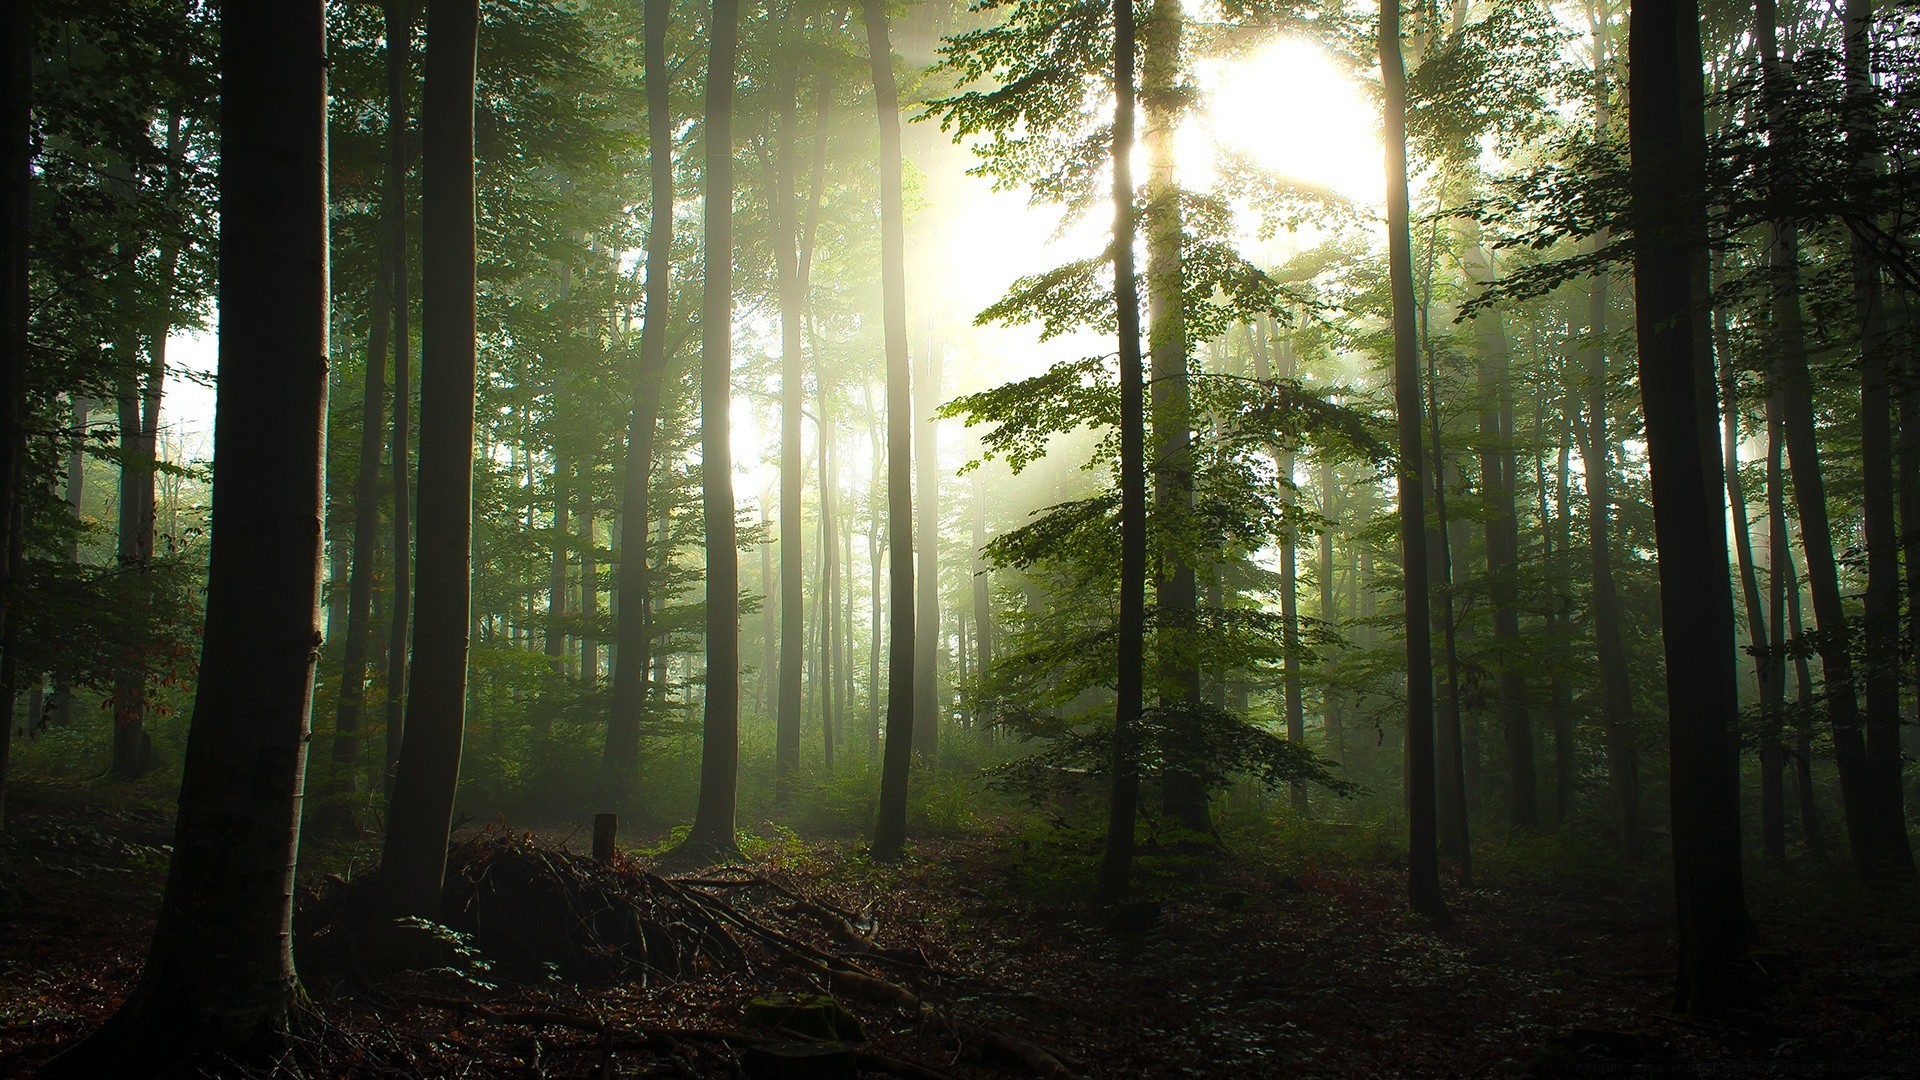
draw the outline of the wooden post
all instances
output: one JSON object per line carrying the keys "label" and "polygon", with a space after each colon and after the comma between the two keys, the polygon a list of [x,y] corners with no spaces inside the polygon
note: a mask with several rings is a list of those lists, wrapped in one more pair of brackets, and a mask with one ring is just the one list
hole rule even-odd
{"label": "wooden post", "polygon": [[595,815],[594,822],[592,848],[592,858],[598,862],[606,862],[611,860],[614,854],[617,825],[617,816],[613,813],[600,813]]}

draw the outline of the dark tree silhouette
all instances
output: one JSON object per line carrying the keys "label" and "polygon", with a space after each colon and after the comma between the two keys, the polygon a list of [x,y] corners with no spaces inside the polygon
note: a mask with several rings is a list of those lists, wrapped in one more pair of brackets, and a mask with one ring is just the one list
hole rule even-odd
{"label": "dark tree silhouette", "polygon": [[873,853],[879,859],[897,859],[905,850],[908,783],[913,751],[915,647],[914,541],[911,487],[912,421],[911,375],[907,344],[904,221],[899,104],[886,14],[879,0],[862,0],[879,122],[883,311],[887,371],[886,392],[887,523],[890,558],[888,700],[880,801]]}
{"label": "dark tree silhouette", "polygon": [[322,3],[226,6],[222,15],[218,401],[214,434],[211,560],[204,641],[166,890],[147,960],[133,992],[103,1028],[53,1063],[51,1075],[123,1076],[161,1073],[189,1052],[257,1052],[285,1032],[296,989],[290,929],[293,872],[317,650],[328,344],[326,133],[326,46]]}
{"label": "dark tree silhouette", "polygon": [[1672,846],[1680,948],[1677,1004],[1689,1011],[1713,1011],[1740,1000],[1748,929],[1743,896],[1735,750],[1732,734],[1738,715],[1732,599],[1717,435],[1701,430],[1712,413],[1710,357],[1701,355],[1692,320],[1707,298],[1696,293],[1695,257],[1706,250],[1705,157],[1700,120],[1703,98],[1698,10],[1694,0],[1634,0],[1629,27],[1631,214],[1636,240],[1634,270],[1640,381],[1657,541],[1669,719]]}
{"label": "dark tree silhouette", "polygon": [[1139,793],[1138,735],[1144,700],[1146,540],[1145,386],[1140,341],[1140,308],[1133,250],[1135,232],[1134,193],[1129,157],[1134,145],[1135,111],[1135,31],[1131,0],[1113,0],[1115,105],[1113,132],[1113,236],[1111,249],[1115,264],[1120,390],[1121,552],[1116,701],[1109,813],[1102,859],[1096,883],[1096,897],[1109,902],[1125,895],[1129,885]]}
{"label": "dark tree silhouette", "polygon": [[387,914],[438,917],[464,730],[469,628],[476,340],[476,239],[473,130],[478,0],[429,0],[422,112],[422,288],[423,352],[421,376],[417,613],[404,739],[396,770],[381,865],[382,905]]}
{"label": "dark tree silhouette", "polygon": [[1384,94],[1384,123],[1389,251],[1394,353],[1394,388],[1398,433],[1396,468],[1404,591],[1407,684],[1405,752],[1409,835],[1408,881],[1411,906],[1416,913],[1433,917],[1447,916],[1439,882],[1436,769],[1429,577],[1424,533],[1425,515],[1421,453],[1423,410],[1412,263],[1406,159],[1406,75],[1401,51],[1399,0],[1382,0],[1378,44]]}
{"label": "dark tree silhouette", "polygon": [[631,779],[638,764],[640,720],[647,702],[649,581],[647,556],[653,447],[667,360],[667,324],[670,314],[673,201],[672,119],[665,48],[671,0],[646,0],[643,10],[649,146],[650,198],[639,365],[634,374],[634,404],[628,428],[620,517],[620,554],[615,585],[617,613],[611,703],[602,761],[609,780],[618,785]]}
{"label": "dark tree silhouette", "polygon": [[733,237],[732,118],[739,13],[737,0],[713,0],[705,105],[704,279],[700,395],[703,515],[706,539],[706,682],[699,795],[692,829],[685,843],[690,853],[726,855],[736,851],[735,822],[739,748],[739,577],[730,444]]}

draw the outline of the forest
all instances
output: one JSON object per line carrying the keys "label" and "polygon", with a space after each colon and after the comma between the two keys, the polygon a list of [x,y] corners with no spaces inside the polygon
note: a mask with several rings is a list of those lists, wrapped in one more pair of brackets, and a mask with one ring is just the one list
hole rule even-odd
{"label": "forest", "polygon": [[1920,751],[1920,7],[1911,0],[627,0],[10,0],[0,22],[0,1077],[941,1077],[1920,1077],[1920,888],[1908,758]]}

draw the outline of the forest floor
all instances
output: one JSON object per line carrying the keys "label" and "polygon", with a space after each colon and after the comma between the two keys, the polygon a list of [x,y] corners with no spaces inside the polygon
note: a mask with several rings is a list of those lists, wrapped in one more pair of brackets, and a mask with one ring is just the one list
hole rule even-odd
{"label": "forest floor", "polygon": [[[1747,1014],[1708,1022],[1669,1010],[1673,939],[1666,888],[1652,871],[1598,875],[1576,865],[1548,874],[1497,873],[1493,886],[1448,892],[1453,921],[1440,926],[1404,913],[1402,870],[1388,862],[1336,857],[1166,859],[1157,913],[1137,908],[1139,926],[1117,931],[1083,905],[1046,899],[1059,853],[1043,835],[1010,833],[915,843],[907,862],[877,867],[854,841],[803,840],[786,833],[758,844],[723,894],[764,878],[819,907],[849,912],[883,957],[851,957],[936,1008],[928,1014],[841,994],[869,1037],[861,1075],[984,1077],[1046,1074],[1021,1048],[1040,1047],[1073,1074],[1097,1077],[1498,1076],[1920,1077],[1920,928],[1912,898],[1873,897],[1834,884],[1840,872],[1807,866],[1754,875],[1759,1005]],[[734,1076],[750,1036],[739,1032],[743,1002],[773,990],[806,990],[809,978],[765,964],[674,978],[623,978],[585,986],[554,977],[530,982],[308,977],[316,1008],[305,1027],[310,1053],[287,1058],[286,1076]],[[0,848],[0,1077],[23,1075],[104,1018],[136,978],[164,880],[169,808],[90,799],[83,788],[25,785],[13,791]],[[511,835],[503,843],[583,846],[571,829]],[[357,856],[331,851],[333,870]]]}

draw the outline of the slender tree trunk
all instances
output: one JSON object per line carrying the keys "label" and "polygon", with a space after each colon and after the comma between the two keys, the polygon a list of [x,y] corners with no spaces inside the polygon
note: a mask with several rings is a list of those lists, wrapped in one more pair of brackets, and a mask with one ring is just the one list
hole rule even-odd
{"label": "slender tree trunk", "polygon": [[881,197],[883,316],[887,370],[886,393],[887,528],[890,564],[890,627],[887,720],[879,813],[872,853],[877,860],[894,860],[904,854],[908,785],[913,750],[916,680],[913,510],[911,493],[912,415],[911,373],[906,316],[905,246],[899,106],[886,13],[879,0],[862,0],[880,134],[879,182]]}
{"label": "slender tree trunk", "polygon": [[881,692],[881,657],[883,644],[882,619],[884,598],[882,541],[890,515],[890,493],[886,487],[890,480],[890,467],[883,445],[880,424],[873,407],[870,383],[863,381],[863,392],[872,466],[870,481],[870,513],[867,548],[870,573],[870,624],[868,726],[869,761],[878,762],[881,757],[881,715],[884,707]]}
{"label": "slender tree trunk", "polygon": [[1406,777],[1409,818],[1408,896],[1414,913],[1436,918],[1448,917],[1440,889],[1437,837],[1432,656],[1422,474],[1422,396],[1413,282],[1406,155],[1406,77],[1402,58],[1399,0],[1382,0],[1377,40],[1383,82],[1389,260],[1394,346],[1394,388],[1398,433],[1396,470],[1404,589],[1406,668]]}
{"label": "slender tree trunk", "polygon": [[284,1036],[297,987],[290,948],[293,875],[319,624],[328,317],[324,5],[316,3],[228,6],[222,13],[218,405],[215,422],[210,565],[205,634],[166,888],[148,957],[136,987],[103,1029],[56,1061],[42,1075],[91,1076],[158,1074],[192,1051],[257,1054]]}
{"label": "slender tree trunk", "polygon": [[983,554],[988,540],[986,521],[984,481],[980,471],[975,470],[972,482],[972,524],[973,554],[971,562],[976,656],[974,667],[976,681],[983,682],[990,676],[993,659],[993,625],[990,571]]}
{"label": "slender tree trunk", "polygon": [[738,777],[739,615],[738,565],[730,441],[733,234],[732,119],[737,47],[738,0],[713,0],[709,63],[705,92],[705,187],[703,257],[702,364],[700,394],[702,453],[702,496],[706,543],[706,663],[700,791],[693,826],[686,843],[692,851],[726,854],[736,851],[735,818]]}
{"label": "slender tree trunk", "polygon": [[[1824,834],[1819,826],[1815,788],[1812,773],[1812,729],[1816,706],[1810,664],[1803,650],[1795,650],[1796,707],[1794,763],[1796,792],[1804,839],[1815,858],[1824,862],[1827,857]],[[1802,614],[1800,581],[1783,528],[1783,549],[1787,556],[1783,563],[1789,632],[1793,640],[1800,641],[1805,631]],[[1781,519],[1784,526],[1786,520],[1783,509]]]}
{"label": "slender tree trunk", "polygon": [[570,588],[567,546],[572,532],[569,483],[570,463],[557,449],[554,456],[550,482],[552,509],[550,555],[545,619],[542,629],[542,654],[548,659],[552,675],[563,676],[566,672],[566,642],[565,621],[568,614],[568,595]]}
{"label": "slender tree trunk", "polygon": [[[1536,469],[1541,489],[1541,519],[1548,571],[1553,583],[1548,620],[1549,639],[1556,648],[1570,650],[1574,647],[1566,630],[1567,613],[1572,603],[1565,590],[1570,574],[1566,558],[1571,546],[1570,483],[1573,416],[1578,407],[1571,376],[1563,372],[1563,389],[1552,517],[1548,514],[1543,456]],[[1555,784],[1554,826],[1564,825],[1572,814],[1577,772],[1572,685],[1566,673],[1556,669],[1550,687],[1554,744]]]}
{"label": "slender tree trunk", "polygon": [[1703,390],[1711,392],[1692,319],[1697,308],[1695,255],[1706,251],[1705,148],[1693,121],[1703,104],[1698,14],[1694,0],[1634,0],[1630,18],[1630,128],[1639,368],[1658,548],[1669,716],[1671,827],[1680,950],[1675,1002],[1686,1011],[1720,1010],[1742,999],[1748,925],[1743,894],[1734,731],[1737,713],[1733,615],[1718,455],[1703,454]]}
{"label": "slender tree trunk", "polygon": [[[1905,817],[1900,738],[1900,646],[1899,548],[1895,526],[1895,451],[1891,421],[1891,350],[1879,263],[1868,242],[1856,233],[1851,244],[1851,267],[1861,362],[1861,425],[1862,515],[1867,564],[1864,619],[1864,744],[1860,783],[1866,790],[1849,802],[1850,835],[1861,835],[1854,851],[1857,872],[1874,881],[1913,879],[1917,874]],[[1870,146],[1876,118],[1875,90],[1869,54],[1874,13],[1872,0],[1846,0],[1844,57],[1849,93],[1847,145]],[[1856,176],[1866,180],[1881,171],[1881,161],[1861,150],[1852,166]],[[1851,823],[1854,803],[1872,817],[1857,829]]]}
{"label": "slender tree trunk", "polygon": [[[1586,436],[1581,445],[1583,472],[1587,486],[1592,618],[1601,689],[1601,719],[1620,844],[1629,854],[1638,849],[1640,828],[1638,751],[1634,743],[1632,682],[1624,643],[1620,605],[1614,579],[1611,541],[1613,438],[1609,432],[1610,392],[1607,352],[1609,277],[1596,273],[1589,293],[1588,340],[1585,348],[1587,404]],[[1605,21],[1596,9],[1593,13],[1596,130],[1604,131],[1609,123],[1609,88],[1607,82],[1608,35]],[[1597,250],[1609,241],[1604,231],[1592,239]]]}
{"label": "slender tree trunk", "polygon": [[423,166],[423,350],[421,396],[418,611],[404,738],[395,774],[381,865],[382,908],[391,916],[438,917],[465,722],[473,546],[472,503],[476,353],[476,251],[473,128],[478,0],[428,0],[428,44],[422,108]]}
{"label": "slender tree trunk", "polygon": [[[1448,513],[1447,492],[1453,476],[1446,460],[1438,392],[1439,375],[1437,356],[1427,332],[1429,290],[1423,294],[1420,312],[1421,345],[1426,358],[1426,397],[1430,471],[1424,481],[1435,502],[1434,522],[1426,531],[1428,567],[1439,575],[1440,621],[1446,685],[1446,705],[1437,725],[1436,822],[1441,855],[1459,865],[1461,886],[1468,887],[1472,879],[1471,864],[1470,810],[1477,801],[1479,748],[1477,729],[1470,740],[1462,724],[1462,700],[1455,597],[1453,552],[1464,545],[1465,522],[1455,522]],[[1454,543],[1457,528],[1463,543]]]}
{"label": "slender tree trunk", "polygon": [[1115,117],[1113,122],[1112,199],[1114,219],[1110,251],[1114,260],[1118,331],[1120,469],[1122,542],[1118,605],[1117,682],[1108,822],[1095,887],[1095,899],[1110,902],[1124,896],[1129,889],[1139,797],[1139,732],[1145,692],[1145,589],[1147,574],[1147,526],[1146,395],[1140,337],[1141,317],[1134,257],[1134,188],[1130,164],[1135,132],[1135,35],[1132,0],[1113,0]]}
{"label": "slender tree trunk", "polygon": [[[35,23],[30,2],[22,0],[0,13],[0,140],[4,140],[4,175],[0,175],[0,321],[0,334],[4,334],[4,352],[0,354],[0,551],[13,551],[13,518],[7,509],[20,504],[25,454],[25,397],[31,301],[28,287],[32,144],[31,117]],[[13,634],[15,623],[10,606],[16,563],[10,556],[0,567],[0,634]],[[0,828],[5,825],[5,797],[13,730],[10,710],[0,725]],[[78,487],[69,482],[69,498],[77,504]],[[83,414],[79,426],[84,427],[84,410],[76,398],[73,411]]]}
{"label": "slender tree trunk", "polygon": [[[346,630],[332,750],[333,782],[348,793],[359,790],[358,764],[363,750],[361,734],[371,633],[373,581],[378,558],[379,499],[382,476],[380,466],[384,429],[385,365],[388,353],[392,300],[388,280],[389,262],[383,258],[375,271],[361,406],[362,429],[353,499],[353,541],[349,578]],[[401,135],[389,132],[390,139]]]}
{"label": "slender tree trunk", "polygon": [[776,801],[783,800],[799,761],[803,705],[804,583],[805,579],[802,432],[805,399],[805,363],[802,342],[805,297],[800,282],[797,246],[799,240],[795,206],[794,143],[798,136],[793,62],[781,64],[775,77],[775,144],[769,202],[779,307],[781,351],[780,491],[779,518],[781,614],[779,690],[775,716]]}
{"label": "slender tree trunk", "polygon": [[1767,436],[1766,484],[1769,586],[1769,636],[1766,655],[1771,659],[1772,677],[1764,688],[1760,745],[1762,821],[1762,851],[1768,858],[1784,858],[1786,851],[1783,727],[1786,673],[1785,655],[1786,583],[1792,575],[1790,547],[1786,527],[1781,411],[1783,407],[1778,389],[1771,387],[1766,404]]}
{"label": "slender tree trunk", "polygon": [[581,620],[579,674],[585,688],[590,689],[597,683],[599,674],[600,634],[597,628],[600,592],[596,529],[596,505],[591,462],[581,464],[576,472],[577,515],[580,521],[580,608]]}
{"label": "slender tree trunk", "polygon": [[[1322,458],[1319,469],[1322,505],[1321,512],[1329,524],[1321,529],[1318,542],[1319,577],[1318,582],[1320,617],[1324,626],[1330,629],[1337,625],[1338,617],[1333,523],[1340,522],[1344,506],[1339,494],[1335,467],[1330,458]],[[1345,761],[1341,707],[1343,692],[1338,686],[1328,684],[1322,692],[1322,723],[1324,740],[1328,753],[1335,762]]]}
{"label": "slender tree trunk", "polygon": [[838,712],[836,699],[838,666],[834,645],[838,636],[837,583],[838,576],[835,531],[834,480],[834,430],[828,412],[828,403],[823,385],[816,399],[819,411],[820,557],[821,564],[818,618],[821,632],[819,680],[821,699],[822,765],[831,771],[834,761],[834,741]]}
{"label": "slender tree trunk", "polygon": [[644,58],[649,140],[649,219],[645,258],[644,311],[638,367],[632,372],[634,404],[627,433],[619,516],[619,549],[615,579],[615,635],[612,664],[611,700],[602,758],[604,783],[619,790],[631,784],[638,769],[640,721],[649,704],[650,626],[648,526],[652,516],[650,503],[653,445],[668,354],[666,332],[670,313],[673,206],[672,119],[665,49],[672,0],[645,0],[643,11]]}
{"label": "slender tree trunk", "polygon": [[[1180,0],[1156,0],[1139,28],[1145,145],[1149,167],[1144,216],[1148,264],[1146,274],[1150,408],[1153,443],[1153,497],[1155,532],[1163,549],[1155,555],[1156,636],[1159,665],[1157,692],[1162,708],[1177,712],[1198,703],[1198,670],[1192,654],[1199,583],[1190,554],[1176,550],[1192,511],[1192,410],[1188,372],[1181,257],[1183,226],[1176,172],[1175,131],[1183,113],[1177,88],[1181,77],[1185,15]],[[1163,807],[1191,833],[1212,833],[1208,793],[1191,765],[1181,761],[1178,748],[1170,748],[1163,772]]]}
{"label": "slender tree trunk", "polygon": [[410,252],[407,200],[408,141],[407,92],[410,81],[414,0],[387,0],[384,10],[387,43],[386,68],[388,81],[387,124],[390,132],[385,209],[391,246],[389,275],[394,315],[393,347],[394,409],[391,440],[394,566],[392,619],[389,627],[384,784],[389,795],[404,735],[404,706],[408,684],[412,602],[412,490],[409,470],[411,411]]}
{"label": "slender tree trunk", "polygon": [[917,610],[916,625],[927,630],[916,639],[914,704],[915,716],[914,746],[917,754],[929,763],[938,761],[939,741],[944,718],[938,690],[938,659],[941,634],[938,551],[940,518],[936,412],[939,406],[942,371],[939,339],[930,331],[927,353],[914,381],[916,502]]}

